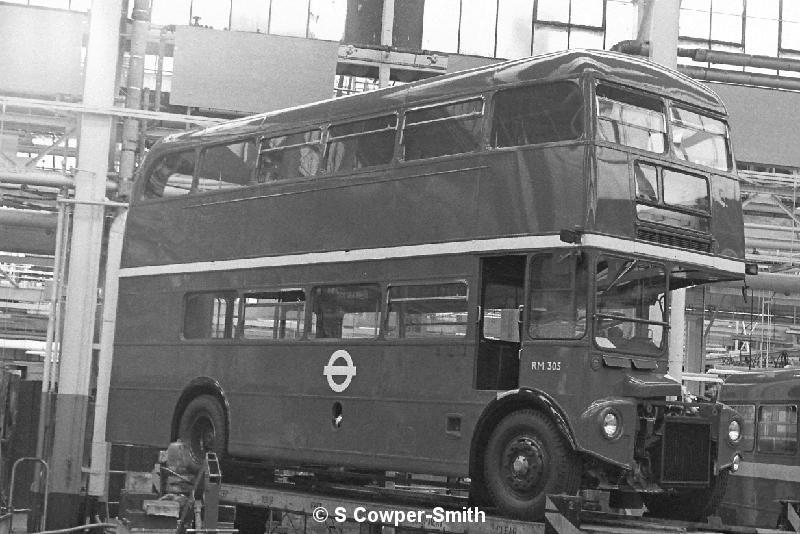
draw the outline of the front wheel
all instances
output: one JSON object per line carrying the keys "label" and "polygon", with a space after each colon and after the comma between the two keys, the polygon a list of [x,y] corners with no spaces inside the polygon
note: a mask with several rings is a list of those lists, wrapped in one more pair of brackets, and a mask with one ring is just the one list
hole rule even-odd
{"label": "front wheel", "polygon": [[539,520],[544,517],[546,497],[551,494],[563,494],[574,495],[580,487],[580,464],[577,457],[555,424],[550,418],[535,410],[520,410],[507,415],[493,431],[487,444],[484,459],[484,478],[487,490],[493,503],[506,515],[527,520]]}
{"label": "front wheel", "polygon": [[200,395],[189,402],[181,415],[178,428],[178,437],[188,448],[194,467],[198,468],[204,464],[206,452],[214,452],[221,457],[225,451],[226,425],[225,413],[218,399],[210,395]]}
{"label": "front wheel", "polygon": [[667,519],[675,519],[687,521],[705,521],[707,517],[715,513],[727,489],[729,472],[727,470],[720,472],[712,481],[711,488],[677,490],[671,494],[643,494],[642,498],[648,510],[649,516]]}

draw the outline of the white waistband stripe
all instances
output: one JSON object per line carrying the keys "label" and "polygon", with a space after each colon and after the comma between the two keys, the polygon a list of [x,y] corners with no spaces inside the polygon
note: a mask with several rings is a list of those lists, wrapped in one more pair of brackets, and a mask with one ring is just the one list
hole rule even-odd
{"label": "white waistband stripe", "polygon": [[[274,256],[147,266],[124,268],[120,270],[120,277],[130,277],[211,272],[272,267],[361,261],[498,251],[555,248],[569,248],[577,246],[562,242],[557,235],[526,236],[387,247],[319,252]],[[592,234],[583,234],[581,245],[612,250],[624,253],[639,254],[658,259],[684,262],[737,274],[744,274],[744,262],[607,236]]]}

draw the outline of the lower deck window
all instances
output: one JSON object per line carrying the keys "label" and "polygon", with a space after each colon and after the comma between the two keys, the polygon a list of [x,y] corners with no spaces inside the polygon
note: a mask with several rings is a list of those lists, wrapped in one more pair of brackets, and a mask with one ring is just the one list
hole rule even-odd
{"label": "lower deck window", "polygon": [[302,337],[304,329],[305,297],[303,290],[282,290],[284,291],[250,293],[244,294],[244,306],[242,336],[247,339],[297,339]]}
{"label": "lower deck window", "polygon": [[380,287],[375,284],[314,287],[312,294],[312,309],[310,337],[319,339],[328,338],[341,338],[345,339],[362,338],[375,338],[379,335],[380,301]]}
{"label": "lower deck window", "polygon": [[759,407],[757,444],[759,452],[765,452],[791,454],[796,452],[798,447],[798,428],[797,405],[763,405]]}
{"label": "lower deck window", "polygon": [[203,292],[189,294],[185,297],[183,335],[187,339],[224,339],[233,337],[238,317],[238,304],[239,300],[234,292]]}
{"label": "lower deck window", "polygon": [[389,288],[388,305],[388,316],[386,334],[388,338],[466,337],[467,319],[467,287],[465,283],[446,283],[444,284],[393,286]]}

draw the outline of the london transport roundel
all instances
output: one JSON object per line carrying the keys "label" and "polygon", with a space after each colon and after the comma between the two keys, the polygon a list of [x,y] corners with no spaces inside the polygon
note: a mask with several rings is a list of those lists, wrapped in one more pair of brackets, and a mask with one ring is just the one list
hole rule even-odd
{"label": "london transport roundel", "polygon": [[[346,390],[349,386],[354,376],[356,376],[356,367],[350,354],[345,350],[340,349],[335,351],[331,356],[327,364],[323,369],[323,375],[326,376],[328,384],[334,392],[340,393]],[[337,360],[344,360],[344,365],[336,365]]]}

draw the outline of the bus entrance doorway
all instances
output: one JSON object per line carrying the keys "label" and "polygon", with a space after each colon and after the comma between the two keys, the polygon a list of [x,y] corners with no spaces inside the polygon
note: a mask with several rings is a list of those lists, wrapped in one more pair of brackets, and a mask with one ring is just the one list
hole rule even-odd
{"label": "bus entrance doorway", "polygon": [[478,328],[476,388],[482,390],[506,390],[518,388],[519,379],[519,354],[521,346],[522,312],[524,297],[526,258],[523,254],[506,256],[482,258],[480,267],[481,271],[480,314]]}

